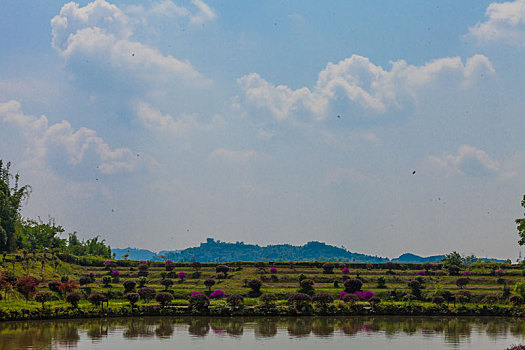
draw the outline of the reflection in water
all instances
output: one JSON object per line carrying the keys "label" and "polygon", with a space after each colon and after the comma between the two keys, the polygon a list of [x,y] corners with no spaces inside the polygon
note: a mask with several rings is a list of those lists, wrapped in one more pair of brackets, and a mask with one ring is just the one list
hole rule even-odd
{"label": "reflection in water", "polygon": [[169,339],[178,334],[185,333],[194,338],[217,337],[234,337],[249,336],[262,340],[275,337],[282,333],[294,338],[314,337],[319,338],[331,338],[335,336],[354,337],[361,334],[371,335],[376,334],[387,338],[419,336],[426,338],[441,337],[445,343],[453,345],[463,343],[478,335],[484,335],[494,342],[511,337],[519,341],[525,337],[525,323],[519,319],[499,318],[477,318],[389,317],[308,317],[286,318],[275,317],[253,318],[175,317],[117,318],[105,319],[10,322],[0,324],[0,349],[57,348],[76,348],[82,337],[96,343],[114,335],[121,335],[126,340]]}

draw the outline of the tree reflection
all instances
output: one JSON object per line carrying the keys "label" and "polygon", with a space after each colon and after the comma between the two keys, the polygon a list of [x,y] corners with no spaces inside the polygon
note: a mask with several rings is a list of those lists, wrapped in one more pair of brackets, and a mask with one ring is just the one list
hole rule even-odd
{"label": "tree reflection", "polygon": [[269,338],[273,337],[277,334],[278,330],[277,325],[277,321],[275,317],[267,317],[269,318],[264,318],[258,319],[254,330],[255,336],[257,338]]}

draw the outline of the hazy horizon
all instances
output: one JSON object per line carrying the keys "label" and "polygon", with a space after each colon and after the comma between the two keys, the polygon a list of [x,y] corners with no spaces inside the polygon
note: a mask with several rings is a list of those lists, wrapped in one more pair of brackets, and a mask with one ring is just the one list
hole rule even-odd
{"label": "hazy horizon", "polygon": [[520,203],[525,192],[524,94],[525,90],[525,0],[494,2],[481,0],[416,2],[352,1],[226,2],[217,0],[91,1],[5,1],[0,2],[0,44],[4,52],[0,65],[0,159],[11,161],[23,184],[33,185],[33,194],[21,212],[26,218],[52,217],[69,232],[77,231],[84,240],[98,234],[112,246],[135,246],[155,251],[195,246],[210,236],[223,241],[243,241],[261,245],[282,243],[299,244],[316,240],[366,254],[394,257],[409,251],[424,257],[457,251],[463,254],[516,260],[520,251],[515,219],[524,215]]}

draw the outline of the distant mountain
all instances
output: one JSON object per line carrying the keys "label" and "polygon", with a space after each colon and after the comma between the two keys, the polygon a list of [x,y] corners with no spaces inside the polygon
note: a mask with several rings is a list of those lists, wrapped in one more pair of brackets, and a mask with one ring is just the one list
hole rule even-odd
{"label": "distant mountain", "polygon": [[392,262],[407,263],[426,263],[424,262],[438,263],[442,260],[441,259],[445,257],[445,255],[437,255],[425,257],[423,257],[410,253],[406,253],[401,255],[397,258],[395,258],[391,260]]}
{"label": "distant mountain", "polygon": [[[129,253],[128,259],[135,260],[141,260],[162,261],[166,259],[185,262],[197,261],[202,262],[219,262],[242,261],[250,262],[263,261],[325,261],[378,263],[391,261],[402,263],[419,263],[432,262],[439,263],[445,255],[437,255],[424,257],[411,253],[405,253],[393,259],[351,252],[342,247],[338,247],[315,241],[309,242],[301,246],[296,246],[288,244],[282,244],[262,246],[240,242],[233,243],[216,241],[212,238],[208,239],[197,247],[192,247],[181,250],[175,250],[171,251],[165,250],[156,253],[149,250],[136,248],[112,249],[118,259],[123,259],[123,254]],[[493,259],[482,259],[486,261],[493,261],[500,262],[503,260]]]}
{"label": "distant mountain", "polygon": [[151,250],[132,248],[128,247],[123,249],[117,248],[112,249],[112,253],[116,253],[116,259],[123,259],[123,255],[124,255],[129,252],[129,256],[128,259],[135,260],[155,260],[159,259],[157,253],[150,251]]}

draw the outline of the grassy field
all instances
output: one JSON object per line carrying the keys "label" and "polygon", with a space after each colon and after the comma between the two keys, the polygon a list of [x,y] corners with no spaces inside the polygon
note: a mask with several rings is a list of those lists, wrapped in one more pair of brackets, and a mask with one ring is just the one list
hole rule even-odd
{"label": "grassy field", "polygon": [[[243,262],[223,263],[230,268],[226,277],[217,275],[216,268],[217,264],[203,264],[199,271],[193,268],[191,263],[177,263],[171,272],[166,271],[163,263],[149,263],[144,285],[160,291],[166,290],[160,282],[164,279],[172,279],[174,283],[168,290],[175,298],[169,305],[181,306],[188,305],[188,298],[194,292],[210,292],[203,282],[208,279],[214,279],[216,284],[211,287],[211,291],[219,289],[224,291],[226,295],[239,294],[244,295],[244,306],[253,306],[260,303],[258,298],[250,297],[248,283],[251,279],[258,279],[262,281],[261,293],[274,293],[277,297],[277,304],[286,304],[289,296],[300,289],[299,280],[305,278],[313,281],[314,293],[328,293],[338,300],[340,292],[344,290],[343,278],[359,278],[363,283],[361,290],[371,290],[381,299],[381,303],[403,303],[403,296],[414,291],[408,286],[411,281],[420,280],[422,296],[416,303],[430,304],[434,295],[449,291],[453,295],[466,290],[472,295],[466,305],[510,305],[509,297],[515,295],[514,285],[523,279],[523,268],[518,265],[502,265],[491,263],[474,264],[469,267],[463,267],[458,276],[451,276],[448,271],[439,265],[426,270],[422,277],[422,266],[415,264],[398,264],[389,270],[384,264],[343,264],[334,263],[333,273],[326,273],[322,267],[323,263],[267,263],[263,266]],[[36,255],[14,261],[14,256],[7,256],[0,267],[1,274],[19,277],[30,275],[39,279],[38,291],[49,291],[48,283],[66,277],[71,281],[78,282],[82,276],[94,275],[94,282],[76,289],[83,297],[79,304],[80,308],[90,309],[94,307],[85,299],[90,293],[99,292],[109,296],[109,308],[127,307],[129,303],[124,297],[123,283],[128,280],[136,281],[138,290],[140,277],[136,261],[117,261],[117,266],[108,270],[100,261],[92,264],[100,266],[85,266],[65,262],[51,256]],[[42,304],[35,301],[26,301],[22,295],[14,289],[7,294],[7,300],[0,301],[0,310],[6,312],[23,309],[34,310],[41,308]],[[46,303],[46,308],[68,307],[61,294],[54,292],[55,300]],[[111,270],[116,270],[120,273],[117,279],[113,278],[108,287],[103,285],[103,278],[111,275]],[[457,278],[468,278],[468,284],[462,288],[456,285]],[[158,305],[155,300],[137,302],[139,306]],[[211,300],[211,305],[224,305],[226,300]],[[184,272],[188,275],[183,281],[176,277],[179,272]],[[377,280],[384,277],[384,286],[380,287]],[[343,268],[349,269],[347,274],[342,273]],[[278,271],[271,273],[272,267]]]}

